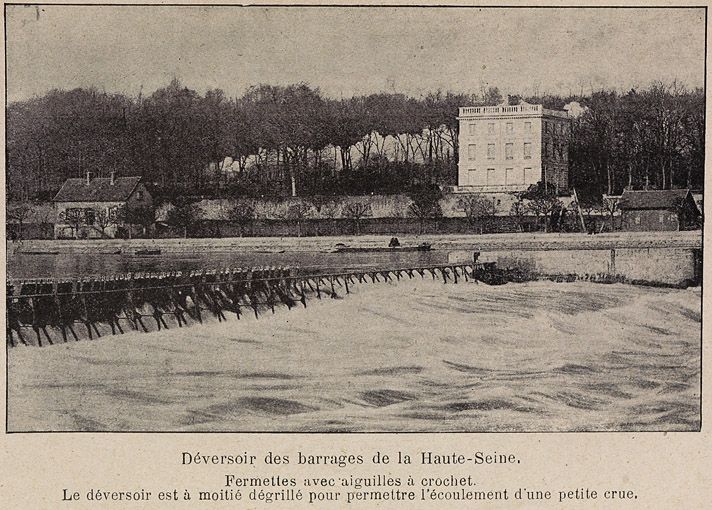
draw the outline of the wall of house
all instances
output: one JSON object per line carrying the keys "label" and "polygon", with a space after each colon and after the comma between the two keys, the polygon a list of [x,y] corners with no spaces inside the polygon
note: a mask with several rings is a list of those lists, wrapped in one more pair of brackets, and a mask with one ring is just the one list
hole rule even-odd
{"label": "wall of house", "polygon": [[[460,119],[459,140],[458,186],[483,191],[509,191],[524,190],[542,179],[541,169],[542,161],[542,115],[500,115],[464,117]],[[525,144],[530,144],[528,152],[525,157]],[[511,143],[511,154],[506,148]]]}
{"label": "wall of house", "polygon": [[676,212],[663,209],[656,209],[652,210],[623,210],[621,215],[622,217],[622,230],[629,231],[667,231],[680,230],[679,226],[678,217]]}
{"label": "wall of house", "polygon": [[568,143],[570,132],[570,120],[566,112],[544,109],[537,105],[508,106],[460,108],[459,121],[459,141],[458,184],[461,189],[471,188],[481,191],[509,191],[524,190],[531,185],[543,180],[562,191],[568,190]]}
{"label": "wall of house", "polygon": [[128,199],[126,203],[128,207],[134,209],[148,207],[153,207],[153,202],[152,198],[150,194],[143,183],[139,183],[134,191]]}
{"label": "wall of house", "polygon": [[[61,202],[55,204],[56,218],[54,229],[55,238],[71,238],[75,237],[72,225],[68,223],[64,220],[65,214],[68,209],[91,209],[95,211],[116,209],[123,206],[125,202]],[[75,235],[80,238],[101,238],[101,229],[95,224],[91,225],[83,224]],[[104,234],[109,237],[114,237],[116,233],[116,225],[110,225],[105,229]]]}

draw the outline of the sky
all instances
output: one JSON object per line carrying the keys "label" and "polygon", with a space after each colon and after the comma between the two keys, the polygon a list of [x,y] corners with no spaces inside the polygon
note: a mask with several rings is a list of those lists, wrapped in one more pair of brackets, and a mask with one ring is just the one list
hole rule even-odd
{"label": "sky", "polygon": [[546,92],[566,94],[609,88],[621,91],[648,86],[653,81],[671,82],[675,79],[691,88],[704,85],[704,9],[640,9],[354,8],[176,7],[144,6],[17,6],[6,6],[7,98],[10,102],[41,95],[54,88],[90,87],[131,95],[148,94],[176,79],[201,93],[210,88],[221,88],[230,96],[241,96],[249,86],[264,83],[276,85],[305,82],[334,98],[378,92],[402,92],[416,97],[436,89],[473,92],[495,85],[504,93],[527,95]]}

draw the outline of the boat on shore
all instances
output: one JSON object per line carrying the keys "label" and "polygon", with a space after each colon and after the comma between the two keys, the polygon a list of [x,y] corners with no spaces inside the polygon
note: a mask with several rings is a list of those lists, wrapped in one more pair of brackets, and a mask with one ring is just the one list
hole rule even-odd
{"label": "boat on shore", "polygon": [[339,243],[330,251],[333,253],[353,253],[376,252],[426,252],[431,251],[431,243],[422,243],[416,246],[400,246],[378,247],[352,247]]}
{"label": "boat on shore", "polygon": [[162,254],[160,249],[140,249],[135,251],[135,255],[140,256],[149,256],[158,255]]}

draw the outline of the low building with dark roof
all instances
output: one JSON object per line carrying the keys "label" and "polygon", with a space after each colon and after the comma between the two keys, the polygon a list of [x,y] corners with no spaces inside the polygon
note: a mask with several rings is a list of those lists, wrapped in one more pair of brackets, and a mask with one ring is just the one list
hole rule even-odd
{"label": "low building with dark roof", "polygon": [[693,230],[701,227],[701,215],[690,189],[672,189],[670,190],[650,190],[640,191],[628,190],[624,191],[618,203],[618,208],[621,212],[621,229],[627,231],[660,231]]}
{"label": "low building with dark roof", "polygon": [[144,208],[151,208],[153,204],[152,198],[139,177],[115,177],[113,171],[110,178],[91,178],[90,173],[84,178],[68,178],[53,199],[56,211],[55,238],[89,238],[116,237],[117,231],[125,225],[125,212]]}

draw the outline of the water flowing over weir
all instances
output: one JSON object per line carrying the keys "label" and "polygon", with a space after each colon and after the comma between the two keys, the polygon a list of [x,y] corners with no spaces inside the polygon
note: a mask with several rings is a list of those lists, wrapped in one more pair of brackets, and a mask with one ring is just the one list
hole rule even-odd
{"label": "water flowing over weir", "polygon": [[234,314],[238,320],[245,313],[254,313],[256,319],[267,310],[274,312],[276,306],[284,305],[289,309],[300,304],[306,308],[308,298],[338,297],[338,293],[348,294],[352,285],[383,282],[428,275],[445,283],[472,280],[483,268],[481,264],[460,263],[454,264],[344,271],[327,273],[305,272],[298,268],[280,267],[181,272],[135,273],[88,278],[7,280],[7,314],[6,335],[8,344],[13,347],[18,344],[42,346],[46,343],[64,342],[98,338],[105,334],[122,334],[127,330],[147,332],[216,320],[220,322],[227,319],[226,313]]}

